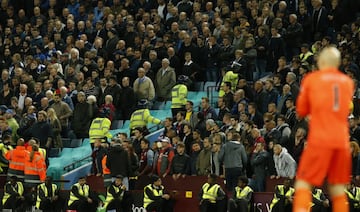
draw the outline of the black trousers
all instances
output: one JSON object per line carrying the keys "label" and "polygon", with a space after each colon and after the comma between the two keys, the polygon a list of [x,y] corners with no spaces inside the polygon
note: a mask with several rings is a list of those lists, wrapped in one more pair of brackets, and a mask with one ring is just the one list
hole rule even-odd
{"label": "black trousers", "polygon": [[132,195],[129,193],[127,192],[126,191],[122,200],[118,199],[115,199],[108,204],[107,209],[108,210],[116,210],[118,212],[125,212],[132,211],[131,208],[133,201]]}
{"label": "black trousers", "polygon": [[238,200],[230,199],[228,202],[228,211],[231,212],[244,211],[244,212],[249,210],[248,203],[246,200]]}
{"label": "black trousers", "polygon": [[292,212],[292,204],[287,201],[283,200],[285,199],[280,199],[274,206],[272,210],[272,212]]}
{"label": "black trousers", "polygon": [[40,204],[39,209],[44,210],[42,211],[54,212],[58,212],[62,211],[64,207],[64,203],[65,203],[63,199],[58,198],[56,201],[52,201],[48,199],[41,201]]}
{"label": "black trousers", "polygon": [[14,196],[10,196],[4,204],[3,207],[3,209],[12,209],[14,211],[25,211],[26,209],[26,207],[25,200],[20,199],[13,195]]}
{"label": "black trousers", "polygon": [[163,199],[159,199],[149,204],[146,208],[147,211],[165,212],[173,212],[174,205],[174,201],[170,199],[169,200]]}
{"label": "black trousers", "polygon": [[69,207],[68,205],[68,209],[72,210],[76,210],[78,212],[95,212],[97,211],[98,203],[96,200],[92,199],[94,201],[91,203],[86,202],[88,201],[81,200],[77,200],[73,202]]}
{"label": "black trousers", "polygon": [[203,200],[200,205],[200,212],[222,212],[226,211],[226,199],[222,200],[219,200],[215,203],[211,203],[211,202],[207,200]]}

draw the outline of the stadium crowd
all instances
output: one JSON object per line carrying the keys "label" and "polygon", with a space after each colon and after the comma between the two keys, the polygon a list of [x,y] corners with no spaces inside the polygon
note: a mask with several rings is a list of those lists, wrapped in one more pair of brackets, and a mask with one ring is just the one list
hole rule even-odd
{"label": "stadium crowd", "polygon": [[[239,176],[248,176],[253,191],[265,191],[265,178],[294,178],[298,161],[306,144],[307,120],[298,118],[295,110],[300,81],[307,73],[316,70],[317,53],[326,47],[334,44],[342,53],[341,70],[353,78],[356,83],[360,80],[360,35],[359,2],[350,0],[262,0],[218,1],[162,0],[153,1],[133,0],[67,0],[1,0],[0,11],[0,129],[4,162],[1,166],[5,174],[8,168],[5,160],[11,160],[11,148],[29,150],[31,158],[43,157],[41,168],[46,170],[48,163],[46,151],[53,147],[62,148],[62,138],[91,138],[93,150],[93,174],[110,178],[120,175],[127,189],[132,189],[137,177],[153,173],[161,177],[169,175],[176,179],[190,175],[206,175],[213,174],[226,178],[226,189],[232,192],[237,185]],[[91,126],[97,118],[111,121],[135,119],[136,111],[147,109],[159,109],[158,104],[172,101],[173,117],[151,117],[151,122],[165,126],[163,136],[151,146],[149,141],[144,138],[149,132],[144,124],[131,124],[131,135],[121,133],[113,138],[107,134],[101,137],[92,137]],[[359,125],[360,107],[358,100],[360,94],[357,89],[354,93],[354,110],[349,118],[353,161],[353,177],[360,180],[360,129]],[[214,81],[220,88],[217,105],[212,105],[208,97],[201,98],[201,106],[186,100],[187,90],[198,91],[199,82]],[[184,97],[180,100],[173,88],[181,83],[187,87]],[[45,181],[45,173],[41,171],[40,180]],[[107,136],[110,146],[103,140]],[[18,174],[11,170],[11,176]]]}

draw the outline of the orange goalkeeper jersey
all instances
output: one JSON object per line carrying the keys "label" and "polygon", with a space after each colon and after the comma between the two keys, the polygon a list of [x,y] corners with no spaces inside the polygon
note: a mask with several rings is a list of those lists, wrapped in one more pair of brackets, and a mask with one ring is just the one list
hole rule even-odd
{"label": "orange goalkeeper jersey", "polygon": [[332,148],[345,148],[349,139],[349,127],[348,123],[349,107],[351,103],[354,90],[354,85],[353,80],[343,73],[335,69],[328,69],[326,70],[316,71],[305,76],[302,82],[299,96],[298,96],[296,108],[299,116],[303,117],[308,116],[309,118],[309,130],[308,139],[309,145],[317,145]]}

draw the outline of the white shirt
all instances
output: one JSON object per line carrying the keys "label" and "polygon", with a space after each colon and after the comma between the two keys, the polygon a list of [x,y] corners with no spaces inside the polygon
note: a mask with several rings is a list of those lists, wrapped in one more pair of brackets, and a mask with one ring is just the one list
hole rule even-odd
{"label": "white shirt", "polygon": [[19,94],[18,105],[18,106],[22,111],[24,108],[24,103],[26,96],[26,94],[23,95]]}

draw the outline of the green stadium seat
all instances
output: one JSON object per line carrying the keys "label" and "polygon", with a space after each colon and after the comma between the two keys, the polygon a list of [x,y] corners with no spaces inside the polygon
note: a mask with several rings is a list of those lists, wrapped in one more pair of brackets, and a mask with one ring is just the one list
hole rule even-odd
{"label": "green stadium seat", "polygon": [[82,141],[84,140],[80,139],[71,139],[70,148],[74,148],[82,146]]}
{"label": "green stadium seat", "polygon": [[122,120],[114,120],[112,121],[111,130],[119,129],[122,128],[123,124],[124,121]]}

